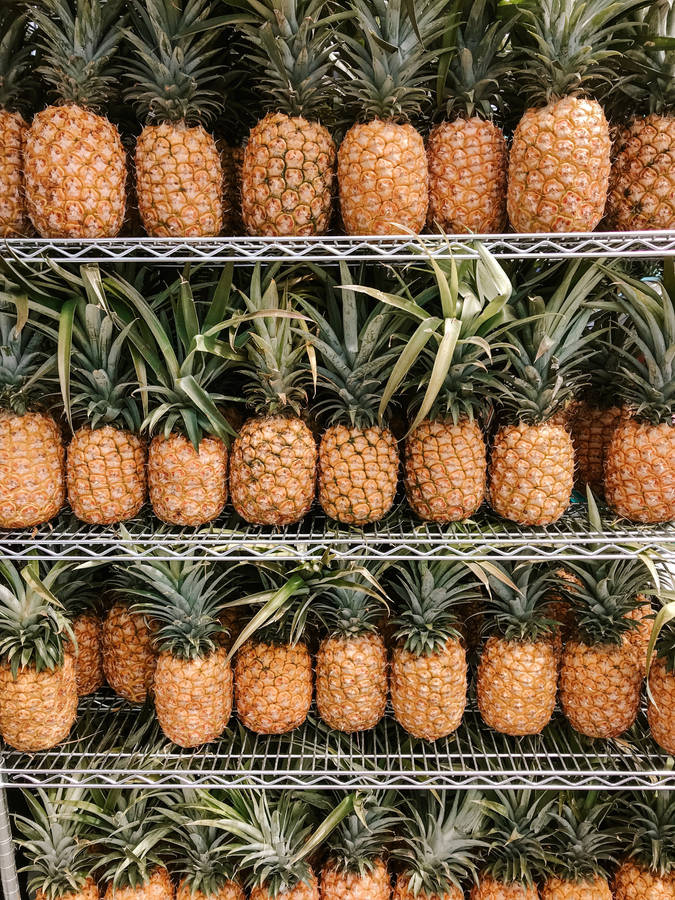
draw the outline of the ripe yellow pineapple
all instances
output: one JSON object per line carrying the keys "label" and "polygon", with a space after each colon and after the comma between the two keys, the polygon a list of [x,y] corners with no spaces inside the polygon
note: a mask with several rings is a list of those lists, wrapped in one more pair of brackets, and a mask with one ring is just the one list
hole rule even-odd
{"label": "ripe yellow pineapple", "polygon": [[604,469],[605,459],[615,430],[623,415],[622,407],[616,405],[604,406],[594,405],[583,399],[578,405],[570,423],[573,443],[576,468],[576,482],[582,488],[588,484],[597,496],[603,496],[604,486]]}
{"label": "ripe yellow pineapple", "polygon": [[321,873],[321,900],[390,900],[391,894],[391,879],[385,863],[382,859],[375,859],[372,863],[370,869],[363,872],[346,870],[340,871],[330,863],[325,864]]}
{"label": "ripe yellow pineapple", "polygon": [[312,699],[312,661],[307,645],[301,642],[291,644],[282,638],[278,643],[271,640],[248,640],[237,653],[235,667],[235,695],[238,717],[247,728],[259,734],[281,734],[297,728],[305,721]]}
{"label": "ripe yellow pineapple", "polygon": [[[655,621],[650,623],[653,627],[652,646],[646,661],[646,667],[648,678],[648,720],[653,739],[670,755],[675,755],[675,628],[672,621],[675,617],[675,602],[671,599],[658,613]],[[669,598],[669,593],[663,592],[662,597]]]}
{"label": "ripe yellow pineapple", "polygon": [[616,815],[617,830],[625,857],[616,871],[612,884],[614,900],[674,900],[675,896],[675,796],[669,791],[642,791],[628,793],[621,796]]}
{"label": "ripe yellow pineapple", "polygon": [[14,237],[27,234],[29,223],[26,207],[23,179],[23,160],[26,131],[28,127],[20,109],[24,106],[30,55],[30,48],[25,41],[27,18],[25,14],[18,14],[16,7],[0,11],[0,148],[0,237]]}
{"label": "ripe yellow pineapple", "polygon": [[103,668],[102,639],[102,624],[99,617],[90,613],[82,612],[71,621],[77,647],[76,660],[76,679],[78,696],[83,696],[93,693],[104,685],[105,679]]}
{"label": "ripe yellow pineapple", "polygon": [[632,861],[627,861],[620,866],[613,879],[613,900],[643,900],[647,898],[651,900],[675,900],[675,869],[671,869],[668,873],[660,874]]}
{"label": "ripe yellow pineapple", "polygon": [[126,155],[117,127],[97,112],[105,103],[117,80],[110,64],[122,37],[120,26],[122,4],[117,0],[102,5],[96,0],[67,0],[53,9],[47,5],[37,5],[30,11],[44,56],[40,72],[56,96],[56,103],[37,113],[25,135],[24,172],[27,209],[33,224],[42,238],[109,238],[119,234],[125,215]]}
{"label": "ripe yellow pineapple", "polygon": [[145,881],[140,884],[129,885],[115,888],[109,884],[103,896],[103,900],[173,900],[175,895],[172,881],[167,869],[162,867],[155,868]]}
{"label": "ripe yellow pineapple", "polygon": [[156,660],[152,639],[152,632],[143,615],[131,612],[126,604],[117,601],[110,609],[103,623],[102,638],[104,674],[109,685],[118,694],[133,703],[143,703],[152,689]]}
{"label": "ripe yellow pineapple", "polygon": [[153,510],[162,521],[174,524],[198,526],[215,519],[223,510],[227,497],[227,444],[220,437],[202,437],[197,450],[186,436],[173,432],[167,437],[157,434],[151,441],[148,456],[148,479]]}

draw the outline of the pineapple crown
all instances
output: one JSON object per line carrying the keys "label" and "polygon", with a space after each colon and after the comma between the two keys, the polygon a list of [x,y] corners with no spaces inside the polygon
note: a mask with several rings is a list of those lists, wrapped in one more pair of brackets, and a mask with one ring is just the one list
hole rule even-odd
{"label": "pineapple crown", "polygon": [[625,67],[629,76],[621,85],[623,93],[632,101],[638,114],[643,115],[645,111],[658,114],[668,114],[675,106],[675,6],[671,0],[652,0],[647,11],[642,11],[642,24],[635,43],[624,55]]}
{"label": "pineapple crown", "polygon": [[78,615],[89,613],[95,615],[101,614],[105,607],[105,586],[101,576],[89,569],[79,574],[77,567],[67,567],[57,574],[53,587],[53,591],[65,609],[70,620],[74,620]]}
{"label": "pineapple crown", "polygon": [[439,561],[430,563],[418,559],[401,565],[391,586],[397,606],[394,623],[397,627],[394,637],[409,652],[419,656],[429,655],[442,649],[449,639],[460,639],[457,607],[484,599],[479,579],[471,568],[460,562]]}
{"label": "pineapple crown", "polygon": [[618,808],[615,825],[624,850],[629,857],[661,878],[675,871],[675,795],[666,791],[632,792],[623,796]]}
{"label": "pineapple crown", "polygon": [[600,313],[591,324],[597,339],[591,343],[584,367],[590,379],[584,394],[585,398],[595,406],[601,408],[607,408],[616,404],[617,400],[615,392],[618,371],[621,363],[620,350],[625,342],[625,330],[618,321],[615,313],[604,314]]}
{"label": "pineapple crown", "polygon": [[378,583],[370,572],[363,570],[363,574],[355,571],[351,572],[346,567],[343,578],[350,586],[329,585],[323,594],[318,596],[312,608],[313,613],[325,627],[330,635],[348,638],[371,633],[377,633],[379,620],[386,608]]}
{"label": "pineapple crown", "polygon": [[27,412],[30,406],[44,391],[46,378],[56,366],[56,354],[49,355],[45,350],[43,336],[37,331],[26,325],[21,313],[9,314],[8,306],[0,299],[0,408],[5,408],[16,414],[22,415]]}
{"label": "pineapple crown", "polygon": [[579,882],[599,875],[607,877],[616,860],[617,839],[614,828],[605,823],[611,805],[607,802],[600,802],[597,792],[591,791],[580,797],[569,794],[561,794],[556,797],[557,809],[551,812],[551,829],[548,836],[547,849],[552,854],[551,871],[566,881]]}
{"label": "pineapple crown", "polygon": [[406,820],[397,806],[397,794],[393,791],[374,791],[361,795],[357,795],[354,801],[354,811],[340,822],[327,840],[327,849],[330,863],[336,870],[356,874],[361,878],[372,872],[378,860],[382,858],[398,827]]}
{"label": "pineapple crown", "polygon": [[415,898],[420,894],[427,897],[448,895],[458,889],[463,891],[463,882],[469,878],[476,880],[476,860],[485,842],[479,839],[481,824],[484,818],[480,797],[473,792],[446,792],[424,791],[406,805],[409,814],[401,844],[395,848],[393,855],[401,863],[404,875],[408,878],[408,889]]}
{"label": "pineapple crown", "polygon": [[506,884],[521,883],[531,886],[539,876],[547,871],[551,862],[551,855],[545,847],[545,837],[549,830],[554,801],[543,794],[538,795],[530,789],[504,792],[495,792],[479,801],[486,819],[486,825],[481,832],[488,844],[488,849],[485,872],[496,880]]}
{"label": "pineapple crown", "polygon": [[26,100],[25,91],[30,76],[31,56],[31,48],[25,41],[27,30],[27,14],[17,12],[16,7],[10,7],[0,10],[0,109],[11,111],[19,111],[24,107]]}
{"label": "pineapple crown", "polygon": [[151,122],[174,122],[185,121],[189,124],[206,124],[218,115],[224,105],[224,97],[217,84],[222,76],[222,66],[214,61],[220,49],[212,46],[218,32],[214,22],[208,19],[212,8],[211,0],[130,0],[134,28],[123,31],[132,51],[127,61],[127,78],[133,83],[124,92],[125,99],[133,103],[138,113]]}
{"label": "pineapple crown", "polygon": [[37,70],[51,88],[59,101],[93,110],[103,108],[117,85],[118,73],[112,62],[121,41],[122,8],[123,0],[106,0],[105,4],[97,0],[50,0],[50,3],[32,3],[29,8],[30,16],[36,27],[38,41],[43,52],[43,63]]}
{"label": "pineapple crown", "polygon": [[548,605],[552,591],[557,591],[566,581],[547,566],[523,563],[504,566],[494,562],[487,571],[490,589],[484,608],[489,614],[486,618],[486,631],[510,641],[536,641],[551,634],[556,629],[556,623],[548,614]]}
{"label": "pineapple crown", "polygon": [[45,791],[41,788],[23,791],[23,798],[29,810],[30,816],[14,815],[14,821],[20,836],[16,841],[27,859],[27,864],[20,870],[27,874],[29,892],[31,896],[41,895],[47,900],[55,900],[79,893],[90,876],[92,861],[89,844],[85,839],[86,831],[81,820],[74,814],[83,795],[83,788],[75,787]]}

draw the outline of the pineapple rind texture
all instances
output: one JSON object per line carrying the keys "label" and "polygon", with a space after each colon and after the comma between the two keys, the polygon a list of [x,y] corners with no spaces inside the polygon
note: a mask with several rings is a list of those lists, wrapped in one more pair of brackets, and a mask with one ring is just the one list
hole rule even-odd
{"label": "pineapple rind texture", "polygon": [[664,230],[675,228],[675,116],[652,114],[645,117],[637,117],[621,130],[615,144],[606,209],[607,227],[617,231]]}
{"label": "pineapple rind texture", "polygon": [[151,237],[208,237],[218,235],[222,228],[222,167],[215,139],[200,125],[190,127],[183,122],[145,126],[137,141],[135,158],[138,207],[145,230]]}
{"label": "pineapple rind texture", "polygon": [[301,881],[291,889],[281,890],[274,895],[267,889],[265,885],[257,885],[252,888],[250,894],[250,900],[319,900],[319,893],[318,880],[315,875],[311,872],[309,883]]}
{"label": "pineapple rind texture", "polygon": [[651,602],[642,595],[638,595],[637,600],[639,606],[627,613],[625,617],[638,622],[638,627],[626,633],[623,637],[624,643],[634,655],[642,676],[646,676],[647,666],[648,647],[654,622],[654,615]]}
{"label": "pineapple rind texture", "polygon": [[424,420],[406,437],[404,459],[404,483],[408,502],[415,513],[423,520],[444,523],[458,521],[473,515],[484,501],[486,486],[486,446],[481,429],[476,421],[463,420],[455,424],[438,420]]}
{"label": "pineapple rind texture", "polygon": [[118,694],[133,703],[143,703],[152,687],[156,662],[156,655],[153,648],[151,631],[142,615],[130,612],[124,604],[115,604],[111,608],[103,624],[102,636],[103,642],[103,663],[106,680],[112,689]]}
{"label": "pineapple rind texture", "polygon": [[112,883],[107,886],[103,900],[173,900],[175,893],[171,878],[167,870],[163,868],[156,868],[146,883],[135,888],[129,886],[113,888]]}
{"label": "pineapple rind texture", "polygon": [[539,900],[539,893],[536,886],[529,886],[521,882],[505,883],[498,881],[490,876],[481,876],[478,883],[471,888],[470,900]]}
{"label": "pineapple rind texture", "polygon": [[591,646],[575,640],[568,642],[563,653],[560,677],[560,699],[565,714],[571,725],[579,732],[593,738],[616,738],[633,725],[638,713],[642,680],[642,675],[632,654],[627,654],[623,645],[603,645]]}
{"label": "pineapple rind texture", "polygon": [[69,502],[77,518],[90,524],[112,524],[133,518],[141,509],[146,497],[146,445],[143,439],[129,431],[105,425],[95,430],[86,425],[76,431],[68,447],[66,471]]}
{"label": "pineapple rind texture", "polygon": [[176,900],[246,900],[246,896],[244,891],[240,884],[235,881],[226,881],[217,891],[206,894],[200,890],[192,890],[190,885],[185,878],[179,884],[176,893]]}
{"label": "pineapple rind texture", "polygon": [[23,160],[27,125],[20,113],[0,109],[0,145],[3,149],[0,153],[0,237],[21,236],[27,234],[29,227],[23,182]]}
{"label": "pineapple rind texture", "polygon": [[492,507],[498,515],[524,525],[541,525],[552,524],[560,518],[568,507],[574,480],[574,454],[572,440],[565,427],[553,424],[531,425],[522,422],[517,425],[501,427],[494,440],[489,467],[489,499]]}
{"label": "pineapple rind texture", "polygon": [[243,232],[243,226],[241,212],[241,177],[243,161],[244,148],[231,146],[221,139],[217,139],[216,143],[219,151],[223,178],[222,203],[222,233],[226,235],[235,236]]}
{"label": "pineapple rind texture", "polygon": [[423,890],[419,894],[415,895],[409,887],[409,879],[405,874],[401,874],[397,879],[394,890],[393,896],[393,900],[427,900],[464,900],[464,893],[457,887],[453,885],[449,890],[441,894],[430,894]]}
{"label": "pineapple rind texture", "polygon": [[589,878],[579,881],[566,880],[556,877],[549,878],[540,888],[540,900],[612,900],[612,894],[607,879],[603,876],[599,875],[594,878]]}
{"label": "pineapple rind texture", "polygon": [[399,457],[396,439],[389,429],[376,426],[361,428],[337,425],[327,428],[321,440],[319,450],[319,500],[324,511],[328,516],[342,523],[360,525],[380,520],[390,509],[395,497],[398,477]]}
{"label": "pineapple rind texture", "polygon": [[460,641],[450,638],[443,649],[427,655],[416,655],[399,646],[393,651],[391,671],[391,698],[395,716],[400,725],[415,737],[432,741],[451,734],[459,727],[466,707],[467,681],[466,653]]}
{"label": "pineapple rind texture", "polygon": [[338,151],[338,182],[342,219],[347,235],[402,235],[406,229],[418,233],[422,231],[427,218],[429,177],[426,152],[422,136],[410,125],[377,119],[364,124],[356,124],[349,129]]}
{"label": "pineapple rind texture", "polygon": [[430,227],[439,227],[446,233],[460,233],[471,232],[477,234],[500,233],[505,230],[508,151],[503,133],[492,123],[477,116],[466,119],[462,118],[440,124],[432,130],[427,143],[427,151],[429,170],[429,207],[427,216]]}
{"label": "pineapple rind texture", "polygon": [[226,727],[231,715],[233,695],[232,672],[225,649],[219,648],[207,656],[189,660],[179,659],[167,652],[159,654],[154,676],[155,707],[159,723],[166,736],[181,747],[194,747],[211,741],[218,737]]}
{"label": "pineapple rind texture", "polygon": [[217,437],[205,437],[200,441],[198,454],[187,437],[173,432],[168,438],[161,435],[154,437],[150,444],[148,455],[148,483],[150,499],[155,515],[166,523],[187,526],[198,526],[210,522],[221,513],[227,500],[227,468],[228,452],[225,443]]}
{"label": "pineapple rind texture", "polygon": [[479,710],[484,721],[497,731],[514,736],[537,734],[549,723],[555,707],[557,690],[558,660],[555,646],[551,640],[532,642],[507,641],[493,636],[489,638],[482,652],[478,670],[477,693]]}
{"label": "pineapple rind texture", "polygon": [[[655,658],[651,665],[649,677],[650,695],[648,706],[648,719],[652,737],[668,754],[675,756],[675,671],[667,671],[666,661],[661,658]],[[675,893],[675,872],[673,878],[673,889]]]}
{"label": "pineapple rind texture", "polygon": [[391,886],[390,877],[386,866],[382,858],[374,861],[372,871],[364,871],[363,874],[346,870],[339,870],[329,863],[325,865],[321,873],[321,900],[388,900],[391,896]]}
{"label": "pineapple rind texture", "polygon": [[302,642],[293,646],[286,644],[272,644],[248,641],[238,651],[235,664],[235,700],[239,719],[248,729],[261,734],[281,734],[299,727],[305,720],[311,706],[313,683],[312,660],[308,649]]}
{"label": "pineapple rind texture", "polygon": [[316,698],[319,715],[328,726],[343,732],[351,733],[372,728],[380,721],[385,712],[387,697],[387,652],[382,638],[379,634],[368,633],[355,637],[329,637],[322,642],[316,656]]}
{"label": "pineapple rind texture", "polygon": [[98,616],[86,613],[77,616],[72,623],[72,627],[77,643],[77,653],[75,657],[77,690],[80,697],[93,693],[104,685],[105,679],[103,669],[102,638],[102,624]]}
{"label": "pineapple rind texture", "polygon": [[66,652],[62,666],[52,670],[46,668],[37,673],[34,667],[20,668],[15,681],[8,665],[0,664],[0,733],[7,744],[21,752],[35,752],[51,748],[66,738],[77,716],[77,692],[74,657]]}
{"label": "pineapple rind texture", "polygon": [[24,173],[27,207],[32,222],[40,236],[46,238],[83,238],[90,239],[116,237],[124,221],[126,193],[126,154],[116,126],[103,117],[73,104],[61,106],[51,106],[37,113],[26,134],[24,162]]}
{"label": "pineapple rind texture", "polygon": [[623,863],[616,872],[613,881],[613,892],[614,900],[675,900],[675,871],[662,876],[657,875],[640,865],[629,860]]}
{"label": "pineapple rind texture", "polygon": [[615,430],[624,414],[622,407],[614,406],[604,409],[596,407],[584,401],[580,401],[575,407],[569,423],[574,447],[576,470],[576,482],[582,489],[588,484],[596,496],[602,497],[604,493],[604,469],[606,456]]}
{"label": "pineapple rind texture", "polygon": [[65,499],[65,450],[60,429],[52,417],[45,413],[29,412],[21,416],[0,409],[0,492],[3,501],[0,507],[0,528],[24,528],[41,524],[48,521],[60,511]]}
{"label": "pineapple rind texture", "polygon": [[329,131],[320,124],[298,116],[292,117],[280,112],[269,114],[252,129],[245,149],[241,178],[242,217],[248,234],[262,236],[309,236],[326,234],[330,225],[336,154],[335,145]]}
{"label": "pineapple rind texture", "polygon": [[608,124],[601,106],[594,100],[568,96],[540,108],[531,108],[526,111],[515,130],[510,153],[507,198],[508,216],[514,231],[523,233],[544,232],[560,233],[593,231],[603,217],[609,180],[611,143]]}
{"label": "pineapple rind texture", "polygon": [[[72,891],[62,896],[62,900],[100,900],[100,890],[98,885],[93,877],[89,877],[78,891]],[[48,900],[47,896],[43,891],[39,890],[35,894],[35,900]]]}
{"label": "pineapple rind texture", "polygon": [[615,430],[607,455],[605,466],[605,497],[610,507],[619,514],[633,521],[648,523],[668,522],[675,519],[675,426],[664,423],[653,425],[630,418],[620,423]]}

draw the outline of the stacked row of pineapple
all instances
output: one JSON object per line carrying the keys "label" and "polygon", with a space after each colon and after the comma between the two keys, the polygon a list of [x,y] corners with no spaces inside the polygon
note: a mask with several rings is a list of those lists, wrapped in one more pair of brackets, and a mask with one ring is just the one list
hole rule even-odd
{"label": "stacked row of pineapple", "polygon": [[[656,0],[645,14],[641,0],[601,1],[581,0],[525,0],[498,10],[495,2],[352,0],[346,5],[327,0],[264,0],[258,3],[217,0],[117,0],[102,5],[96,0],[28,0],[25,20],[15,4],[2,17],[1,81],[0,232],[8,235],[34,229],[45,238],[99,238],[116,236],[123,225],[129,192],[134,192],[145,233],[158,237],[214,236],[241,215],[246,232],[257,236],[322,235],[333,225],[333,195],[337,184],[342,225],[349,235],[393,234],[439,227],[449,232],[497,233],[510,224],[518,232],[580,232],[593,230],[604,217],[607,227],[623,230],[674,228],[675,96],[673,90],[675,14],[670,0]],[[218,144],[206,128],[218,117],[231,135],[236,104],[268,111],[250,130],[243,152]],[[132,130],[134,183],[129,186],[127,152],[116,126],[104,116],[122,101],[132,106],[143,128]],[[32,92],[44,96],[48,88],[54,103],[39,110],[29,126],[19,111]],[[608,122],[598,97],[619,114],[621,128],[613,146]],[[515,117],[525,107],[509,147],[497,121]],[[435,123],[426,143],[415,125],[431,118]],[[338,151],[333,134],[344,135]]]}
{"label": "stacked row of pineapple", "polygon": [[675,801],[666,791],[608,795],[521,791],[480,793],[370,791],[356,794],[235,791],[92,790],[71,788],[24,793],[30,816],[15,816],[30,891],[39,899],[95,900],[105,888],[104,900],[245,900],[324,900],[512,900],[670,900],[675,894]]}

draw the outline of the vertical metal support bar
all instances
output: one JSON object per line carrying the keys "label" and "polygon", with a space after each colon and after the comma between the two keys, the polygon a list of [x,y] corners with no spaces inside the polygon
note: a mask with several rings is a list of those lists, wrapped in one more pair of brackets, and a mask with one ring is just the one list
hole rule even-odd
{"label": "vertical metal support bar", "polygon": [[11,826],[8,809],[6,789],[3,785],[0,789],[0,876],[4,900],[21,900],[19,886],[14,848],[12,838]]}

